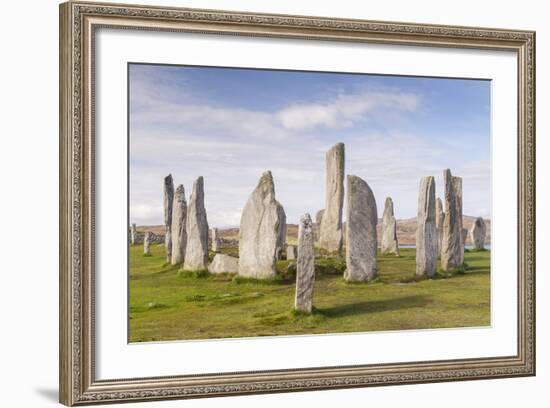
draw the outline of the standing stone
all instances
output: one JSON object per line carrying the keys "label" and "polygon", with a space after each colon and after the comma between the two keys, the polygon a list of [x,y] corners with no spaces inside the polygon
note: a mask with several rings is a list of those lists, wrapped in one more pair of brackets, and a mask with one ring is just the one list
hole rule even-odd
{"label": "standing stone", "polygon": [[239,275],[253,278],[262,279],[274,277],[276,273],[277,252],[280,244],[282,217],[281,206],[275,198],[275,189],[272,175],[270,171],[266,171],[262,175],[255,189],[249,197],[243,210],[241,217],[239,233]]}
{"label": "standing stone", "polygon": [[172,222],[172,210],[174,194],[174,190],[173,179],[171,173],[168,176],[164,178],[164,194],[163,198],[164,212],[165,234],[165,242],[166,258],[166,262],[171,262],[172,240],[171,228]]}
{"label": "standing stone", "polygon": [[212,228],[211,231],[211,247],[212,251],[217,252],[220,250],[220,241],[218,228]]}
{"label": "standing stone", "polygon": [[435,275],[437,266],[437,246],[436,213],[435,184],[434,176],[429,176],[421,178],[419,193],[417,219],[416,244],[416,277],[427,277],[431,278]]}
{"label": "standing stone", "polygon": [[150,232],[146,232],[144,236],[143,244],[144,246],[144,254],[145,256],[149,256],[151,255],[150,248],[151,234]]}
{"label": "standing stone", "polygon": [[172,224],[171,228],[172,238],[171,264],[173,265],[181,263],[184,261],[187,242],[186,222],[187,220],[187,204],[185,196],[184,185],[179,185],[175,191],[172,209]]}
{"label": "standing stone", "polygon": [[372,191],[366,182],[357,176],[347,175],[347,212],[346,217],[347,221],[346,238],[346,269],[344,273],[345,280],[351,282],[362,282],[369,281],[376,277],[377,259],[377,235],[376,231],[377,219],[377,210],[375,198]]}
{"label": "standing stone", "polygon": [[184,265],[183,269],[188,270],[203,270],[207,268],[208,260],[208,225],[206,211],[204,205],[204,184],[203,177],[201,176],[193,183],[193,190],[191,195],[188,209],[186,225],[187,239],[187,243],[185,253]]}
{"label": "standing stone", "polygon": [[453,269],[462,267],[463,263],[464,249],[462,239],[462,182],[461,178],[452,176],[450,170],[448,169],[444,171],[445,194],[445,211],[443,227],[443,235],[441,245],[441,268],[445,271],[449,271]]}
{"label": "standing stone", "polygon": [[282,260],[283,249],[285,248],[286,244],[287,225],[286,224],[286,214],[282,205],[279,204],[277,209],[279,220],[279,225],[277,243],[277,250],[276,252],[277,256],[277,260]]}
{"label": "standing stone", "polygon": [[318,242],[320,238],[320,228],[324,211],[324,209],[320,209],[322,210],[317,211],[315,218],[314,229],[314,237],[316,242]]}
{"label": "standing stone", "polygon": [[465,250],[465,247],[468,235],[468,230],[465,228],[463,228],[462,231],[462,235],[461,237],[462,241],[462,246]]}
{"label": "standing stone", "polygon": [[486,233],[486,225],[482,217],[478,217],[473,224],[470,231],[470,239],[474,249],[482,250],[485,249],[484,245]]}
{"label": "standing stone", "polygon": [[437,246],[438,244],[437,253],[439,257],[441,253],[442,244],[443,232],[443,227],[445,214],[443,210],[443,205],[441,199],[438,197],[436,200],[436,219],[437,241]]}
{"label": "standing stone", "polygon": [[332,252],[340,252],[342,248],[342,242],[343,238],[342,229],[342,213],[344,193],[344,183],[345,152],[343,143],[338,143],[329,150],[326,155],[326,199],[325,210],[322,218],[319,243],[320,247]]}
{"label": "standing stone", "polygon": [[296,276],[295,310],[307,313],[312,313],[312,301],[315,276],[313,223],[309,214],[306,214],[301,217],[299,226],[298,237],[298,251]]}
{"label": "standing stone", "polygon": [[211,263],[208,267],[208,271],[215,274],[218,273],[238,273],[238,262],[239,262],[238,258],[233,257],[225,254],[216,254],[213,259]]}
{"label": "standing stone", "polygon": [[293,260],[297,258],[297,249],[296,247],[292,245],[288,245],[286,249],[286,259],[289,260]]}
{"label": "standing stone", "polygon": [[399,250],[397,236],[397,224],[394,215],[393,201],[392,201],[391,197],[386,197],[385,204],[382,222],[382,229],[381,252],[384,253],[391,253],[399,255]]}
{"label": "standing stone", "polygon": [[131,245],[135,245],[136,241],[137,232],[136,231],[136,224],[134,223],[132,223],[130,231],[130,235]]}

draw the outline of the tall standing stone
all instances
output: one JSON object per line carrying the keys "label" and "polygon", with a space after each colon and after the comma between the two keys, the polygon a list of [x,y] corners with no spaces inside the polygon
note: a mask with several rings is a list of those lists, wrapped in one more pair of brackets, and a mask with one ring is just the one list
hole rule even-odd
{"label": "tall standing stone", "polygon": [[220,240],[218,228],[212,228],[211,231],[211,247],[212,251],[217,252],[220,250]]}
{"label": "tall standing stone", "polygon": [[143,244],[144,250],[144,254],[145,256],[149,256],[151,255],[150,248],[151,234],[150,232],[146,232],[144,236]]}
{"label": "tall standing stone", "polygon": [[343,143],[338,143],[329,150],[326,155],[326,197],[325,210],[322,218],[319,243],[320,247],[332,252],[340,252],[342,248],[343,235],[342,232],[342,213],[344,193],[345,152]]}
{"label": "tall standing stone", "polygon": [[439,257],[441,253],[443,234],[443,227],[445,214],[443,210],[443,205],[441,199],[438,197],[436,200],[436,222],[437,238],[437,242],[438,246],[437,251]]}
{"label": "tall standing stone", "polygon": [[470,230],[470,239],[474,249],[482,250],[485,249],[484,246],[486,234],[486,225],[482,217],[478,217],[474,222]]}
{"label": "tall standing stone", "polygon": [[186,223],[187,221],[187,204],[185,196],[184,185],[179,185],[176,190],[174,196],[172,208],[172,224],[171,228],[172,238],[171,265],[179,264],[183,262],[185,258],[187,239]]}
{"label": "tall standing stone", "polygon": [[437,267],[437,246],[436,213],[435,182],[433,175],[421,179],[419,191],[417,219],[416,244],[416,276],[421,277],[434,277]]}
{"label": "tall standing stone", "polygon": [[296,275],[296,283],[295,306],[296,310],[308,313],[312,313],[312,302],[314,282],[315,278],[313,222],[309,214],[305,214],[300,220],[298,235],[298,251]]}
{"label": "tall standing stone", "polygon": [[282,216],[281,205],[275,198],[275,189],[272,175],[270,171],[266,171],[262,175],[255,189],[249,197],[242,212],[239,233],[239,275],[260,279],[270,278],[276,275],[275,265],[277,260],[278,250],[280,244]]}
{"label": "tall standing stone", "polygon": [[208,228],[207,216],[204,204],[204,183],[203,178],[201,175],[193,184],[193,190],[190,199],[187,216],[186,226],[187,238],[187,242],[185,254],[184,267],[185,270],[203,270],[207,268],[208,262]]}
{"label": "tall standing stone", "polygon": [[137,232],[136,229],[136,224],[134,223],[131,224],[130,233],[130,237],[131,245],[135,245],[136,241]]}
{"label": "tall standing stone", "polygon": [[287,224],[286,223],[286,214],[282,205],[279,204],[277,209],[278,213],[279,223],[277,243],[277,260],[281,260],[282,258],[283,251],[286,245]]}
{"label": "tall standing stone", "polygon": [[166,262],[171,262],[172,240],[171,226],[172,224],[172,210],[174,194],[174,190],[173,179],[171,174],[170,174],[164,178],[164,192],[163,199],[164,213],[165,235],[165,240]]}
{"label": "tall standing stone", "polygon": [[441,252],[441,267],[443,271],[448,271],[454,268],[459,268],[463,266],[464,249],[462,239],[462,181],[460,177],[454,177],[449,169],[444,170],[445,196],[445,213],[443,227],[443,234]]}
{"label": "tall standing stone", "polygon": [[394,215],[394,211],[393,202],[390,196],[385,199],[385,204],[382,222],[382,229],[381,252],[384,253],[390,253],[394,254],[399,255],[399,249],[397,237],[397,223]]}
{"label": "tall standing stone", "polygon": [[355,282],[364,282],[369,281],[376,277],[377,271],[377,238],[376,227],[378,218],[375,198],[372,191],[366,182],[357,176],[347,175],[347,210],[346,217],[347,221],[346,236],[346,269],[344,273],[344,277],[346,281]]}

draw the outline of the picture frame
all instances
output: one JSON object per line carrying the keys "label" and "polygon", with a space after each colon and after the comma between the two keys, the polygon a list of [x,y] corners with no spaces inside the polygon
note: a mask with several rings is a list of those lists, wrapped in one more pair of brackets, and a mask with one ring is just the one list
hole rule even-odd
{"label": "picture frame", "polygon": [[[313,17],[117,4],[108,4],[71,1],[60,5],[60,317],[60,402],[69,406],[97,403],[124,402],[313,390],[528,376],[535,375],[535,56],[535,32],[527,31]],[[95,68],[96,32],[101,28],[169,33],[193,33],[308,41],[333,41],[339,43],[431,47],[453,50],[486,50],[513,52],[517,59],[517,272],[517,354],[472,358],[346,365],[252,371],[104,379],[96,377],[96,267],[97,263],[95,219],[96,192],[101,186],[96,183],[96,129]]]}

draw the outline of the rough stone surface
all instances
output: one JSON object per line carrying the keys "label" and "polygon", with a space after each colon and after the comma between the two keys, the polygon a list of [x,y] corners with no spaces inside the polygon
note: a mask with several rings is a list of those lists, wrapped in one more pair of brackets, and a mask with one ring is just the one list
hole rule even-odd
{"label": "rough stone surface", "polygon": [[291,245],[287,245],[286,252],[286,259],[289,260],[293,260],[297,258],[297,250],[296,246]]}
{"label": "rough stone surface", "polygon": [[366,182],[357,176],[347,175],[347,199],[346,258],[346,269],[344,275],[345,281],[360,282],[364,282],[369,281],[376,277],[377,271],[377,242],[376,227],[378,218],[375,198],[372,191]]}
{"label": "rough stone surface", "polygon": [[318,242],[320,238],[320,227],[322,222],[322,218],[324,213],[324,209],[322,209],[316,212],[314,227],[314,237],[316,242]]}
{"label": "rough stone surface", "polygon": [[135,223],[132,223],[130,230],[130,239],[131,245],[135,245],[137,236],[136,225]]}
{"label": "rough stone surface", "polygon": [[384,210],[382,221],[382,228],[381,251],[382,253],[386,253],[399,255],[399,249],[397,235],[397,222],[394,216],[394,211],[393,202],[391,197],[387,197],[385,201],[385,205]]}
{"label": "rough stone surface", "polygon": [[208,271],[215,274],[218,273],[237,273],[238,269],[239,259],[225,254],[216,254],[208,267]]}
{"label": "rough stone surface", "polygon": [[462,238],[461,244],[462,242],[462,248],[466,249],[465,248],[466,243],[468,236],[468,230],[466,228],[462,228],[462,233],[461,240]]}
{"label": "rough stone surface", "polygon": [[187,242],[186,222],[187,218],[187,204],[185,196],[184,185],[179,185],[175,191],[172,209],[172,223],[171,227],[172,239],[171,264],[173,265],[181,263],[184,261]]}
{"label": "rough stone surface", "polygon": [[416,244],[416,275],[419,277],[434,277],[437,267],[437,246],[436,213],[435,182],[433,175],[421,179],[419,191],[417,219]]}
{"label": "rough stone surface", "polygon": [[474,249],[484,249],[485,239],[487,229],[484,221],[482,217],[478,217],[473,224],[470,231],[470,239]]}
{"label": "rough stone surface", "polygon": [[295,309],[302,312],[311,313],[313,304],[312,300],[313,296],[313,291],[315,276],[315,271],[314,258],[315,260],[314,249],[313,222],[309,214],[305,214],[300,220],[298,235],[298,253],[296,271],[296,282]]}
{"label": "rough stone surface", "polygon": [[146,231],[143,242],[144,250],[144,255],[151,255],[150,250],[150,241],[151,233]]}
{"label": "rough stone surface", "polygon": [[239,275],[260,279],[270,278],[276,275],[275,264],[277,260],[278,245],[280,245],[281,216],[280,205],[275,197],[275,189],[271,171],[263,173],[255,189],[249,197],[243,210],[241,217],[239,233]]}
{"label": "rough stone surface", "polygon": [[286,237],[287,231],[286,218],[286,214],[282,205],[279,204],[277,209],[278,213],[279,221],[279,225],[277,243],[277,260],[281,260],[282,258],[283,251],[286,245]]}
{"label": "rough stone surface", "polygon": [[188,209],[186,226],[187,238],[187,242],[185,254],[184,267],[185,270],[202,270],[207,268],[208,256],[208,230],[209,230],[206,211],[204,205],[204,183],[202,175],[193,183],[193,190],[191,195]]}
{"label": "rough stone surface", "polygon": [[326,195],[325,210],[321,221],[319,246],[331,252],[340,252],[342,248],[343,235],[342,230],[342,213],[344,193],[345,153],[344,143],[338,143],[329,150],[326,155]]}
{"label": "rough stone surface", "polygon": [[438,257],[441,253],[443,233],[443,227],[445,214],[443,208],[442,200],[438,197],[436,200],[436,220],[437,242],[437,251]]}
{"label": "rough stone surface", "polygon": [[220,246],[221,242],[220,241],[219,232],[217,228],[212,228],[211,231],[211,247],[212,251],[217,252],[220,250]]}
{"label": "rough stone surface", "polygon": [[449,271],[453,269],[462,267],[463,263],[464,249],[462,239],[462,181],[460,177],[454,177],[449,169],[444,170],[445,196],[445,211],[443,227],[443,235],[441,243],[441,268],[445,271]]}
{"label": "rough stone surface", "polygon": [[172,220],[172,210],[174,194],[174,190],[173,179],[171,174],[170,174],[164,178],[164,190],[163,201],[164,213],[165,235],[165,240],[166,262],[171,262],[172,240],[171,228]]}

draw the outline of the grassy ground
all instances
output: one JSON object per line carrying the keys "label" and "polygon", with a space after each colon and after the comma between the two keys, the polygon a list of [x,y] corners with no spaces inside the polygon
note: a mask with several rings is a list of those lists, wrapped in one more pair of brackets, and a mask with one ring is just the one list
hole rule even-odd
{"label": "grassy ground", "polygon": [[[465,272],[446,276],[439,273],[434,279],[418,281],[413,280],[415,265],[415,249],[401,249],[401,256],[379,255],[379,279],[368,284],[346,284],[341,277],[345,266],[343,259],[319,257],[314,292],[315,311],[311,316],[306,316],[293,313],[295,284],[293,280],[294,266],[286,261],[278,262],[281,278],[266,282],[243,279],[229,275],[203,275],[178,272],[178,266],[164,265],[164,247],[152,245],[152,257],[143,257],[141,245],[130,248],[130,342],[303,334],[484,326],[490,325],[490,251],[466,252],[465,259],[468,266]],[[235,254],[235,249],[228,248],[224,252]]]}

